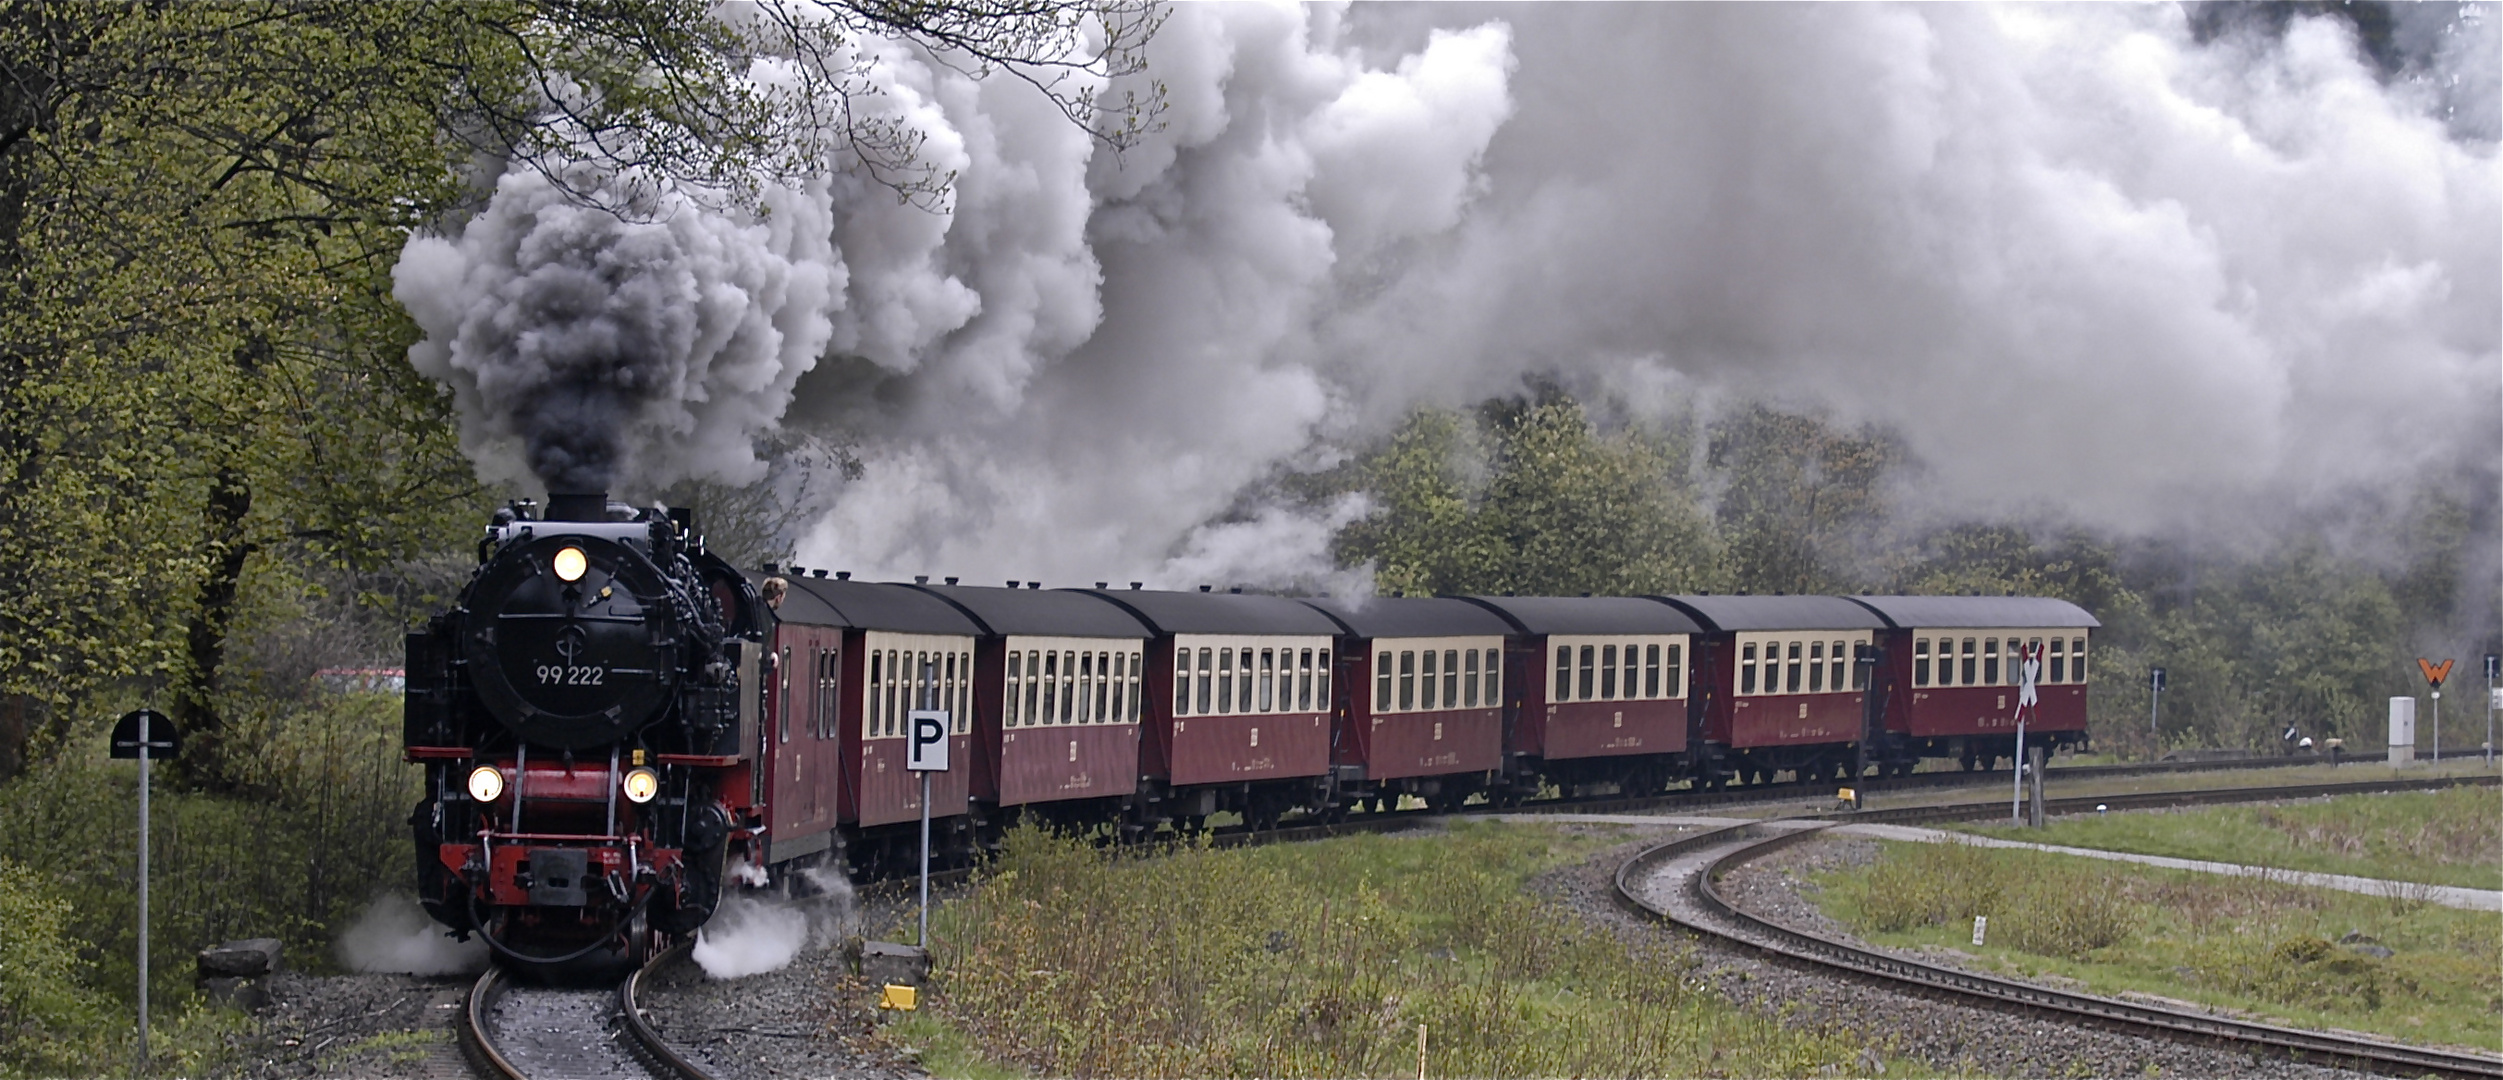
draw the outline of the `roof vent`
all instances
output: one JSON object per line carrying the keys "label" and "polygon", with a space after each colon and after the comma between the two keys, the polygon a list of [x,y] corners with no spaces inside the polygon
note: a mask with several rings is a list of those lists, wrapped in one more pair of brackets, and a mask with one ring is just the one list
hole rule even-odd
{"label": "roof vent", "polygon": [[837,580],[843,580],[848,581],[852,575],[850,571],[837,571],[834,575]]}
{"label": "roof vent", "polygon": [[1137,591],[1143,589],[1143,582],[1133,581],[1128,583],[1130,590]]}
{"label": "roof vent", "polygon": [[929,576],[924,574],[914,576],[914,580],[915,584],[926,585],[929,580]]}
{"label": "roof vent", "polygon": [[806,576],[808,570],[796,564],[789,566],[789,572],[791,576],[800,577]]}
{"label": "roof vent", "polygon": [[828,577],[828,572],[824,569],[820,568],[812,571],[814,577],[822,579]]}
{"label": "roof vent", "polygon": [[1203,593],[1208,593],[1212,591],[1211,585],[1203,584],[1199,586],[1199,590]]}
{"label": "roof vent", "polygon": [[2003,596],[2014,597],[2014,590],[2011,588],[2003,591]]}
{"label": "roof vent", "polygon": [[1741,590],[1736,591],[1734,595],[1743,597],[1751,595],[1748,590],[1741,589]]}
{"label": "roof vent", "polygon": [[1006,582],[1006,587],[1010,589],[1016,589],[1021,587],[1021,581],[1017,580],[1010,580]]}
{"label": "roof vent", "polygon": [[766,562],[761,565],[761,572],[766,575],[770,576],[777,575],[780,571],[779,564],[772,562]]}
{"label": "roof vent", "polygon": [[1325,590],[1318,593],[1318,598],[1325,599],[1331,598],[1331,593]]}
{"label": "roof vent", "polygon": [[1580,597],[1587,598],[1592,597],[1594,593],[1587,591],[1580,593]]}
{"label": "roof vent", "polygon": [[1778,597],[1786,595],[1785,591],[1777,590],[1773,595]]}
{"label": "roof vent", "polygon": [[1030,590],[1040,590],[1040,581],[1028,581],[1025,586]]}
{"label": "roof vent", "polygon": [[1234,586],[1229,589],[1229,593],[1235,595],[1240,595],[1243,591],[1242,587],[1238,586]]}
{"label": "roof vent", "polygon": [[1101,590],[1109,588],[1109,583],[1104,581],[1098,581],[1094,583],[1094,588]]}
{"label": "roof vent", "polygon": [[958,584],[959,578],[955,576],[948,576],[943,579],[946,585],[953,586]]}

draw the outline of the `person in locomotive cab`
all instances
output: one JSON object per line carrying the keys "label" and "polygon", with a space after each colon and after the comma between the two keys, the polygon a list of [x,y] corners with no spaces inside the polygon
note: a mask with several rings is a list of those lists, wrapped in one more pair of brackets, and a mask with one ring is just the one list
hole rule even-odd
{"label": "person in locomotive cab", "polygon": [[759,594],[764,604],[770,609],[778,609],[788,589],[788,582],[783,577],[775,576],[766,578],[759,587]]}

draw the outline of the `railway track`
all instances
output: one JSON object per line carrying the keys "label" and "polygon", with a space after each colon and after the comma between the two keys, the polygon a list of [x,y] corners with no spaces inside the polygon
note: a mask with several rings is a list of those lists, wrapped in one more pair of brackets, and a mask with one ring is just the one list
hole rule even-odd
{"label": "railway track", "polygon": [[650,1023],[639,1004],[640,984],[649,973],[683,956],[685,945],[666,951],[631,974],[612,991],[516,986],[499,965],[480,976],[465,999],[459,1034],[462,1047],[476,1073],[491,1080],[714,1080],[711,1072],[670,1045]]}
{"label": "railway track", "polygon": [[[1910,960],[1746,913],[1721,895],[1715,883],[1731,869],[1817,835],[1842,821],[1970,820],[2006,814],[2005,802],[1751,822],[1686,837],[1643,851],[1621,867],[1614,882],[1617,900],[1634,911],[1765,956],[1805,964],[1906,990],[2065,1022],[2093,1024],[2125,1032],[2276,1054],[2315,1064],[2333,1064],[2393,1075],[2503,1078],[2503,1057],[2450,1051],[2245,1021],[2077,993]],[[2050,801],[2046,810],[2196,805],[2497,782],[2492,775],[2407,782],[2179,792]]]}

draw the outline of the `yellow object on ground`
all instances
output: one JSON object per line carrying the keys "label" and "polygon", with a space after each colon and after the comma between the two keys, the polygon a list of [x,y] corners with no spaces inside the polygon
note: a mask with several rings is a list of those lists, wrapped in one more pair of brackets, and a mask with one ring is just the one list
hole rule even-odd
{"label": "yellow object on ground", "polygon": [[917,987],[905,985],[888,984],[883,986],[878,1005],[879,1009],[911,1011],[917,1010]]}

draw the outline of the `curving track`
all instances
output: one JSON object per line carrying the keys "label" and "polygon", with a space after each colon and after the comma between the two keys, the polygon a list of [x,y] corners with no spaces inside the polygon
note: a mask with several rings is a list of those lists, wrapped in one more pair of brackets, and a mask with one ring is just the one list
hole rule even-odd
{"label": "curving track", "polygon": [[[2311,1063],[2343,1065],[2391,1075],[2503,1078],[2503,1058],[2281,1027],[2076,993],[1914,961],[1781,924],[1740,910],[1721,896],[1714,883],[1733,867],[1818,835],[1838,820],[1791,819],[1735,826],[1683,838],[1644,851],[1621,867],[1614,882],[1619,901],[1637,912],[1758,953],[1926,993],[2072,1023],[2089,1023],[2127,1032],[2279,1054]],[[2451,785],[2419,782],[2163,793],[2124,805],[2186,805]],[[2005,802],[1910,809],[1891,817],[1863,813],[1852,820],[1943,820],[2004,815]],[[2121,799],[2065,800],[2087,806]],[[2465,782],[2493,784],[2494,777],[2476,777]]]}
{"label": "curving track", "polygon": [[473,986],[466,999],[460,1032],[462,1045],[477,1073],[492,1080],[714,1080],[711,1073],[670,1046],[651,1025],[637,999],[644,976],[685,954],[684,946],[663,953],[629,976],[613,991],[514,986],[501,967],[490,968]]}

